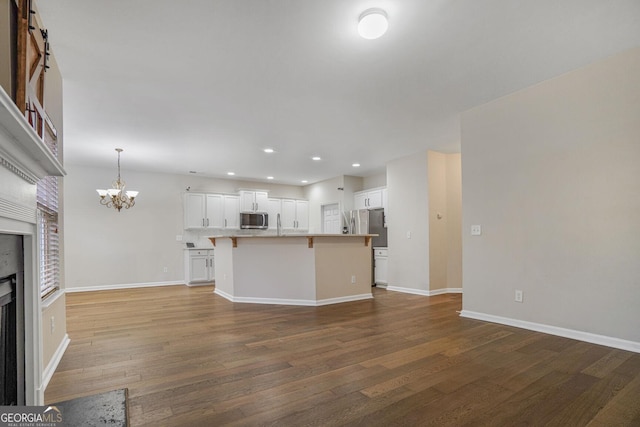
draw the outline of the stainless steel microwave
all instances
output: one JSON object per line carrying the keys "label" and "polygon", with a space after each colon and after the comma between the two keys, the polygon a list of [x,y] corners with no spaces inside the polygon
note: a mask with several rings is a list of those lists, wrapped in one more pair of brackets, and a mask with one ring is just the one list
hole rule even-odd
{"label": "stainless steel microwave", "polygon": [[260,229],[264,230],[268,229],[268,214],[265,212],[241,212],[240,215],[240,229]]}

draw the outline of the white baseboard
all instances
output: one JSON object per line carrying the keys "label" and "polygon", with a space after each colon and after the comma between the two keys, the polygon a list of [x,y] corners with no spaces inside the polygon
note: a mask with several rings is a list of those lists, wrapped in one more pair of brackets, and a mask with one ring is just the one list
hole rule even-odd
{"label": "white baseboard", "polygon": [[429,291],[429,296],[432,296],[444,294],[452,294],[454,293],[459,294],[463,293],[463,289],[461,288],[442,288],[444,289],[432,290],[434,291]]}
{"label": "white baseboard", "polygon": [[319,306],[340,303],[374,298],[371,293],[319,300],[284,299],[272,298],[237,297],[231,295],[216,288],[214,293],[232,302],[241,303],[267,304],[282,305],[313,306]]}
{"label": "white baseboard", "polygon": [[52,357],[48,365],[43,372],[41,384],[41,389],[42,395],[45,390],[64,354],[70,342],[69,334],[65,334],[65,335],[59,345]]}
{"label": "white baseboard", "polygon": [[141,283],[125,284],[103,285],[96,286],[78,287],[65,288],[65,292],[69,293],[107,290],[126,289],[137,288],[152,287],[167,286],[184,285],[184,282],[171,281],[169,282],[155,282]]}
{"label": "white baseboard", "polygon": [[411,288],[400,287],[394,286],[387,286],[387,290],[399,292],[419,295],[426,296],[432,296],[451,293],[463,293],[462,288],[446,288],[434,290],[433,291]]}
{"label": "white baseboard", "polygon": [[640,353],[640,343],[602,335],[594,334],[587,332],[558,327],[532,322],[509,318],[482,313],[465,310],[461,310],[460,315],[462,317],[502,324],[563,337],[624,350]]}
{"label": "white baseboard", "polygon": [[320,300],[317,300],[315,305],[320,306],[347,302],[363,300],[368,299],[372,299],[373,295],[370,293],[366,293],[364,294],[354,295],[342,297],[332,298]]}

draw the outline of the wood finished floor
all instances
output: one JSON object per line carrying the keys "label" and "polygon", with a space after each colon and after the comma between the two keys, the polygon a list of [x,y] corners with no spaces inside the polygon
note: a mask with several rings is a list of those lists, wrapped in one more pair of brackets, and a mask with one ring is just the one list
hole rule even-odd
{"label": "wood finished floor", "polygon": [[456,312],[462,307],[460,294],[425,297],[374,289],[375,299],[320,307],[306,307],[234,304],[212,293],[212,287],[165,287],[67,294],[67,326],[71,342],[44,395],[47,403],[127,387],[130,395],[130,420],[132,426],[218,426],[223,425],[328,426],[347,425],[370,426],[420,426],[424,425],[481,426],[548,425],[567,426],[640,426],[640,354],[500,325],[460,318]]}

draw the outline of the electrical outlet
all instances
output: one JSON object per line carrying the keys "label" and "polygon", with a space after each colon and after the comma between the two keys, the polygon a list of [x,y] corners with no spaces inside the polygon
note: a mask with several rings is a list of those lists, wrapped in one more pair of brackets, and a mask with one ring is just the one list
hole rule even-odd
{"label": "electrical outlet", "polygon": [[353,275],[351,277],[351,282],[352,284],[356,284],[356,277],[357,276]]}
{"label": "electrical outlet", "polygon": [[168,272],[168,267],[165,266],[163,269],[163,272],[166,273]]}
{"label": "electrical outlet", "polygon": [[183,235],[176,235],[176,241],[182,241],[183,239]]}
{"label": "electrical outlet", "polygon": [[409,231],[406,232],[406,237],[407,239],[411,239],[411,232]]}
{"label": "electrical outlet", "polygon": [[523,303],[523,291],[521,290],[515,290],[515,302]]}
{"label": "electrical outlet", "polygon": [[50,326],[51,334],[53,334],[55,330],[55,317],[53,316],[51,316],[50,321]]}
{"label": "electrical outlet", "polygon": [[481,227],[481,225],[471,225],[471,235],[476,236],[480,236],[482,232]]}

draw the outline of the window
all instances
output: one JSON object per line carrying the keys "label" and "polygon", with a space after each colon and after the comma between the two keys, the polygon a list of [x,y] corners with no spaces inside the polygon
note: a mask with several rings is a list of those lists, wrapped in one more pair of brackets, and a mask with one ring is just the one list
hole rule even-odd
{"label": "window", "polygon": [[[38,235],[40,285],[41,297],[43,298],[60,288],[60,259],[58,227],[59,215],[59,204],[58,177],[48,176],[37,182]],[[47,117],[45,138],[42,140],[56,157],[58,153],[57,133]]]}
{"label": "window", "polygon": [[37,199],[39,238],[39,264],[41,297],[45,297],[58,289],[60,285],[60,265],[59,248],[58,225],[58,183],[56,177],[50,176],[39,181],[37,187]]}

